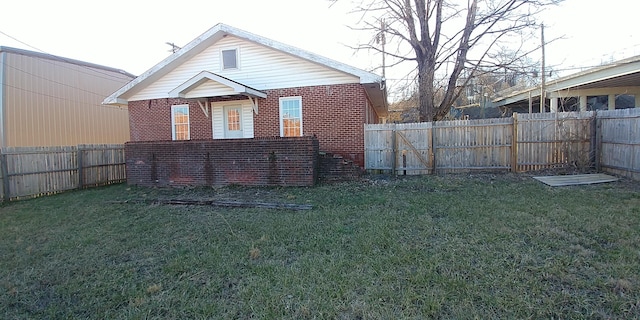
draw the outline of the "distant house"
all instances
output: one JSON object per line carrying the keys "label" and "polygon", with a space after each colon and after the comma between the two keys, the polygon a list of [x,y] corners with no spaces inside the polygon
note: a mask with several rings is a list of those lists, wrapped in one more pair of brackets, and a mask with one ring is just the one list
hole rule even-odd
{"label": "distant house", "polygon": [[575,111],[610,110],[631,108],[640,106],[640,55],[617,61],[560,78],[547,81],[545,88],[545,99],[542,112],[540,108],[541,86],[533,87],[523,90],[503,95],[492,100],[491,107],[496,107],[514,112],[523,113]]}
{"label": "distant house", "polygon": [[269,137],[317,136],[321,150],[340,155],[362,166],[364,162],[364,124],[377,123],[388,114],[384,79],[379,76],[303,50],[223,24],[218,24],[105,99],[103,104],[113,106],[129,106],[131,141],[193,140],[212,139],[240,139]]}
{"label": "distant house", "polygon": [[123,143],[129,139],[128,114],[126,107],[118,106],[107,106],[100,104],[104,98],[136,77],[121,70],[52,55],[8,47],[0,47],[0,148],[9,147],[42,146],[63,146],[85,144]]}

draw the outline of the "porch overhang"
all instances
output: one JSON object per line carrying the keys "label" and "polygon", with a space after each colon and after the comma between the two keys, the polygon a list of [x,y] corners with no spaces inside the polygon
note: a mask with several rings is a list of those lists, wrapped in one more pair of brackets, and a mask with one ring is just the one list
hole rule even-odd
{"label": "porch overhang", "polygon": [[221,85],[231,90],[235,94],[247,96],[251,98],[266,98],[268,94],[240,83],[208,71],[201,71],[201,72],[178,86],[169,92],[169,97],[182,98],[200,98],[221,96],[225,96],[229,95],[229,92],[216,92],[216,90],[205,90],[194,94],[193,91],[208,81],[212,81]]}

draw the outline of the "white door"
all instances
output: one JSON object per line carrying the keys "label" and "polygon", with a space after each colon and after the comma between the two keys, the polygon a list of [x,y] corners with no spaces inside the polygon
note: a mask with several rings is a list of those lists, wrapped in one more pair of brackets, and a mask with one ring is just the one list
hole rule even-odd
{"label": "white door", "polygon": [[223,108],[224,128],[224,132],[225,138],[243,138],[242,123],[242,106],[226,106]]}

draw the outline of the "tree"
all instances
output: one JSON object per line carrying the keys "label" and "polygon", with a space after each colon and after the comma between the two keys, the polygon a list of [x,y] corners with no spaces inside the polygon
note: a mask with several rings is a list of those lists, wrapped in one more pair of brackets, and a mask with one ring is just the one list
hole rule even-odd
{"label": "tree", "polygon": [[[359,47],[378,51],[395,59],[391,65],[404,61],[414,61],[417,65],[417,83],[420,121],[440,120],[448,113],[455,100],[459,97],[468,81],[484,72],[492,72],[508,67],[512,62],[524,57],[531,50],[522,39],[532,38],[532,32],[538,25],[534,18],[543,8],[562,2],[564,0],[467,0],[465,5],[460,5],[461,0],[363,0],[355,11],[363,13],[362,25],[358,29],[373,31],[374,39],[393,46],[394,50],[385,50],[373,41]],[[507,56],[498,55],[506,48],[515,54]],[[461,77],[464,71],[465,77]]]}

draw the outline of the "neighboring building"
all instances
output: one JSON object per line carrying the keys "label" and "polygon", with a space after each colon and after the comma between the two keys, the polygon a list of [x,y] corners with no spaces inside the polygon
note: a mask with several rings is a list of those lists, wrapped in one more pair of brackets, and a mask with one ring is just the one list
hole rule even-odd
{"label": "neighboring building", "polygon": [[362,166],[364,162],[364,124],[380,122],[388,114],[384,79],[376,75],[224,24],[218,24],[104,100],[104,105],[129,106],[131,141],[144,141],[251,138],[268,137],[315,136],[319,139],[320,150],[340,155]]}
{"label": "neighboring building", "polygon": [[[545,88],[545,98],[543,112],[574,111],[610,110],[631,108],[640,106],[640,55],[617,61],[560,78],[547,81]],[[502,95],[491,101],[490,107],[497,107],[505,110],[508,117],[512,112],[525,113],[533,113],[540,112],[541,85],[524,90]]]}
{"label": "neighboring building", "polygon": [[83,144],[96,144],[123,143],[129,140],[128,112],[125,106],[106,106],[101,104],[104,97],[131,81],[135,76],[121,70],[56,56],[8,47],[0,47],[0,147],[49,146],[63,146]]}

